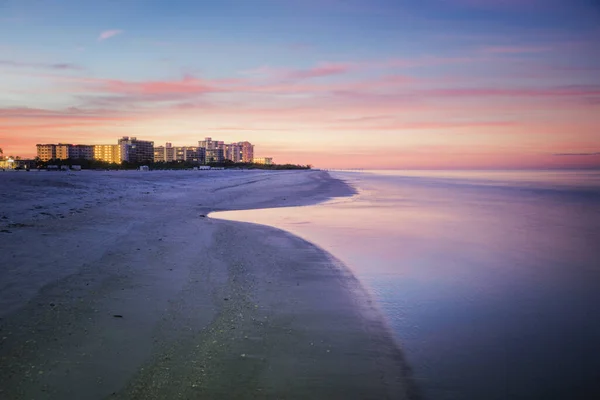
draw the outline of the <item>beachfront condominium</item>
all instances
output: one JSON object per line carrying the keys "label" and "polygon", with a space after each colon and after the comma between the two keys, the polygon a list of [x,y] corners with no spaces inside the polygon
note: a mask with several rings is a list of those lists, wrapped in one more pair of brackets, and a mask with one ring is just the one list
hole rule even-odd
{"label": "beachfront condominium", "polygon": [[224,155],[225,159],[235,162],[242,162],[249,163],[253,162],[254,156],[254,145],[247,141],[243,142],[232,143],[225,145],[225,151]]}
{"label": "beachfront condominium", "polygon": [[213,141],[211,137],[207,137],[202,141],[198,141],[198,146],[205,149],[205,163],[220,163],[225,160],[226,150],[226,144],[222,141]]}
{"label": "beachfront condominium", "polygon": [[37,149],[37,156],[40,160],[45,162],[56,158],[56,145],[54,144],[38,144],[36,145]]}
{"label": "beachfront condominium", "polygon": [[127,162],[135,163],[154,162],[154,141],[149,141],[139,140],[135,137],[125,136],[118,140],[118,144],[120,148],[121,156],[121,160]]}
{"label": "beachfront condominium", "polygon": [[111,163],[116,163],[118,164],[122,162],[121,155],[120,146],[115,144],[115,145],[93,145],[94,151],[94,159],[100,161]]}
{"label": "beachfront condominium", "polygon": [[174,146],[170,143],[166,143],[166,146],[160,146],[154,147],[154,162],[170,162],[175,161],[190,162],[198,164],[205,164],[206,152],[204,148],[197,146]]}
{"label": "beachfront condominium", "polygon": [[89,160],[93,159],[94,155],[94,145],[71,145],[69,148],[69,158],[74,159],[84,159]]}
{"label": "beachfront condominium", "polygon": [[37,144],[37,155],[41,161],[45,162],[56,159],[60,160],[73,159],[71,160],[80,159],[95,160],[113,163],[119,163],[126,161],[136,163],[152,162],[154,159],[154,142],[150,141],[139,140],[135,138],[124,137],[119,139],[117,144],[95,145],[77,145],[60,143],[56,144]]}
{"label": "beachfront condominium", "polygon": [[212,148],[210,149],[206,149],[206,163],[220,163],[224,162],[225,159],[224,154],[224,150],[221,148]]}
{"label": "beachfront condominium", "polygon": [[207,137],[206,136],[205,140],[201,141],[198,142],[198,146],[206,149],[207,150],[221,149],[221,150],[225,151],[225,143],[222,141],[215,141],[211,139],[213,138]]}
{"label": "beachfront condominium", "polygon": [[77,145],[60,143],[58,144],[37,144],[37,156],[40,160],[45,162],[54,159],[64,160],[69,159],[88,159],[90,160],[94,158],[94,146],[88,145]]}
{"label": "beachfront condominium", "polygon": [[172,143],[167,142],[165,146],[154,146],[154,162],[171,162],[175,160],[175,147],[172,146]]}
{"label": "beachfront condominium", "polygon": [[248,163],[252,163],[254,159],[254,146],[250,142],[244,141],[245,142],[240,142],[237,144],[241,147],[242,155],[242,162]]}
{"label": "beachfront condominium", "polygon": [[225,159],[235,162],[242,162],[242,150],[241,146],[237,143],[233,143],[225,145],[225,156],[224,154]]}

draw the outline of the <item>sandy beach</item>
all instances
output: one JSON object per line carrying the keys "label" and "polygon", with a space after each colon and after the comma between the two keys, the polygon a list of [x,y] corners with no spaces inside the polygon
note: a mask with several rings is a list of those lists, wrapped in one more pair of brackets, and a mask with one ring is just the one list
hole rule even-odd
{"label": "sandy beach", "polygon": [[222,171],[106,172],[0,172],[0,397],[4,399],[215,399],[219,398],[336,399],[418,398],[403,356],[369,297],[346,267],[316,246],[283,231],[263,226],[212,219],[206,215],[213,211],[314,204],[332,197],[352,195],[354,189],[320,171]]}

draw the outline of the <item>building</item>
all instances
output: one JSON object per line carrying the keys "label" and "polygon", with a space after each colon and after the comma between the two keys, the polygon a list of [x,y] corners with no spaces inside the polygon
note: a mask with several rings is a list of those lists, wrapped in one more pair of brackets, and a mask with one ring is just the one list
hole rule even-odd
{"label": "building", "polygon": [[154,141],[149,141],[139,140],[135,137],[130,137],[125,136],[117,141],[120,148],[121,156],[121,160],[128,162],[135,163],[154,162]]}
{"label": "building", "polygon": [[166,162],[166,150],[165,146],[155,146],[154,149],[154,162]]}
{"label": "building", "polygon": [[160,146],[154,147],[154,162],[171,162],[175,160],[175,147],[173,147],[171,143],[166,143],[166,146]]}
{"label": "building", "polygon": [[94,146],[88,145],[76,145],[60,143],[58,144],[37,144],[37,156],[43,161],[48,161],[54,159],[66,160],[67,159],[88,159],[90,160],[94,158]]}
{"label": "building", "polygon": [[36,168],[36,160],[28,159],[20,159],[19,157],[15,158],[9,158],[3,159],[5,158],[0,157],[0,169],[4,170],[9,169],[27,169],[27,170]]}
{"label": "building", "polygon": [[54,145],[55,147],[55,159],[64,160],[69,159],[69,155],[70,151],[69,150],[72,145],[59,143],[58,145]]}
{"label": "building", "polygon": [[260,158],[254,158],[254,160],[253,162],[257,164],[269,165],[273,165],[273,158],[271,157],[262,157]]}
{"label": "building", "polygon": [[225,159],[226,147],[224,141],[213,141],[211,137],[206,137],[205,140],[197,142],[199,147],[205,149],[205,163],[223,162]]}
{"label": "building", "polygon": [[198,146],[206,149],[207,150],[211,150],[217,147],[217,143],[216,141],[212,141],[212,138],[208,137],[206,137],[205,140],[201,141],[198,142]]}
{"label": "building", "polygon": [[118,145],[93,145],[93,157],[95,160],[102,161],[110,163],[121,163],[122,159],[121,154],[121,147]]}
{"label": "building", "polygon": [[225,159],[224,154],[224,150],[221,148],[213,148],[211,149],[205,149],[205,163],[220,163],[224,162]]}
{"label": "building", "polygon": [[250,142],[244,141],[246,142],[240,142],[237,144],[241,147],[242,159],[241,161],[247,163],[252,163],[254,158],[254,144],[253,146]]}
{"label": "building", "polygon": [[14,169],[25,169],[27,170],[31,169],[35,169],[37,167],[36,162],[36,160],[32,159],[15,159],[13,165]]}
{"label": "building", "polygon": [[69,148],[69,158],[74,159],[83,159],[90,160],[94,159],[94,145],[74,145]]}
{"label": "building", "polygon": [[242,149],[240,145],[236,143],[230,143],[232,144],[227,144],[225,147],[225,154],[224,156],[226,160],[229,160],[235,162],[241,162],[242,160]]}
{"label": "building", "polygon": [[56,145],[54,144],[38,144],[36,145],[37,149],[37,156],[40,160],[45,162],[56,158]]}
{"label": "building", "polygon": [[205,164],[206,154],[206,149],[198,146],[174,146],[170,143],[166,143],[166,146],[159,146],[154,148],[154,162],[169,162],[173,161],[190,162],[201,164]]}
{"label": "building", "polygon": [[174,156],[176,161],[191,162],[200,164],[204,164],[206,160],[206,149],[202,147],[196,146],[181,146],[179,147],[174,147]]}

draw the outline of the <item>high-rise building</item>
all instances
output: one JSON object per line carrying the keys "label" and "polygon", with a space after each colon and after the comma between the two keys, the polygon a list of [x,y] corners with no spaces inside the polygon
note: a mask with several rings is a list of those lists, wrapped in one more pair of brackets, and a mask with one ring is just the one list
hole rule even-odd
{"label": "high-rise building", "polygon": [[64,160],[69,159],[70,147],[73,145],[60,143],[57,145],[55,145],[56,150],[55,151],[56,154],[55,158],[60,160]]}
{"label": "high-rise building", "polygon": [[203,164],[205,163],[206,150],[202,147],[196,146],[174,146],[170,143],[166,143],[166,146],[159,146],[154,148],[154,161],[159,162],[182,161]]}
{"label": "high-rise building", "polygon": [[59,159],[63,160],[68,159],[93,159],[94,155],[94,147],[90,145],[76,145],[60,143],[58,144],[36,144],[38,156],[42,161],[48,161],[52,159]]}
{"label": "high-rise building", "polygon": [[56,145],[54,144],[38,144],[36,145],[37,149],[37,156],[40,160],[45,162],[56,158]]}
{"label": "high-rise building", "polygon": [[240,145],[236,143],[230,143],[232,144],[227,144],[225,147],[225,159],[235,162],[241,162],[242,160],[242,149]]}
{"label": "high-rise building", "polygon": [[120,148],[121,156],[121,160],[134,163],[154,162],[154,141],[149,141],[139,140],[135,137],[130,137],[125,136],[117,141]]}
{"label": "high-rise building", "polygon": [[250,142],[244,141],[245,142],[240,142],[237,144],[241,147],[242,157],[242,162],[248,163],[252,163],[254,158],[254,146]]}
{"label": "high-rise building", "polygon": [[69,154],[68,158],[73,159],[85,159],[90,160],[94,158],[94,145],[70,145],[69,150],[68,148]]}
{"label": "high-rise building", "polygon": [[216,142],[212,141],[212,138],[208,137],[206,137],[203,141],[199,141],[198,144],[198,146],[206,149],[207,150],[211,150],[215,148],[216,148]]}
{"label": "high-rise building", "polygon": [[121,147],[118,145],[94,145],[93,147],[94,155],[94,159],[97,160],[112,163],[121,163],[122,159],[121,154]]}
{"label": "high-rise building", "polygon": [[224,161],[225,160],[223,148],[212,148],[210,149],[205,149],[206,155],[205,159],[205,163],[217,162],[220,163]]}
{"label": "high-rise building", "polygon": [[165,152],[165,161],[167,162],[174,161],[175,159],[175,150],[170,142],[168,142],[166,143]]}
{"label": "high-rise building", "polygon": [[166,162],[166,150],[165,146],[155,146],[154,149],[154,162]]}

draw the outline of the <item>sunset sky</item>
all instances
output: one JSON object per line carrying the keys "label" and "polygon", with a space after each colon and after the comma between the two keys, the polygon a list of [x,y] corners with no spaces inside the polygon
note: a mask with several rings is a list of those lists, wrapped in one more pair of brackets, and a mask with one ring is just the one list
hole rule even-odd
{"label": "sunset sky", "polygon": [[191,145],[207,136],[226,142],[248,140],[256,144],[256,156],[273,156],[276,162],[309,163],[319,167],[404,168],[519,168],[600,167],[600,2],[591,0],[88,0],[0,0],[0,146],[7,155],[35,156],[35,143],[106,144],[126,134],[160,144]]}

